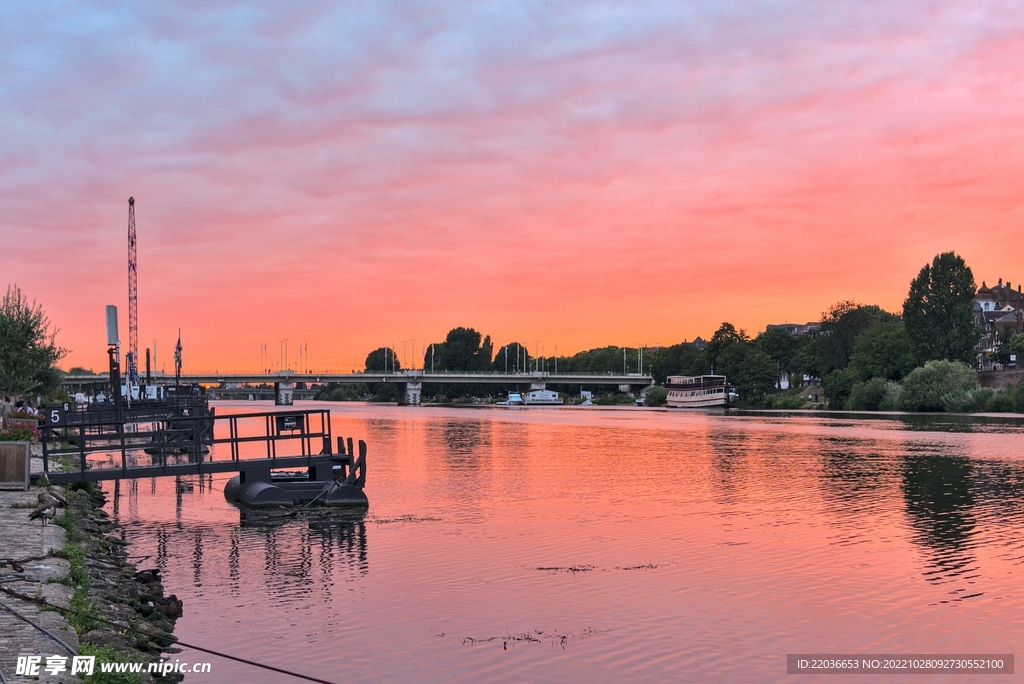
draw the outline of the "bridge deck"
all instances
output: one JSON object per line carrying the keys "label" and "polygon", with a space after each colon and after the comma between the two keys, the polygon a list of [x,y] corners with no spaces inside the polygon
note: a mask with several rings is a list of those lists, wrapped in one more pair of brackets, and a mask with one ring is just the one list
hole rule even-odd
{"label": "bridge deck", "polygon": [[[405,383],[486,384],[519,385],[534,383],[558,385],[650,385],[653,381],[651,374],[636,374],[558,373],[543,371],[529,373],[471,372],[434,372],[417,370],[392,373],[371,372],[344,374],[286,372],[274,374],[227,373],[181,375],[178,381],[183,384],[219,384],[226,383],[239,384],[272,385],[278,382],[325,383]],[[107,374],[69,375],[62,380],[66,386],[105,382],[109,379]],[[175,377],[155,373],[152,378],[155,384],[174,384]]]}

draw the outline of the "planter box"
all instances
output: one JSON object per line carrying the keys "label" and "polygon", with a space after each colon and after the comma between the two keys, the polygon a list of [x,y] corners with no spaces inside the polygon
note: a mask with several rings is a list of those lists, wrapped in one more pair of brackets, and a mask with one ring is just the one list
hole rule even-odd
{"label": "planter box", "polygon": [[28,442],[17,442],[5,441],[0,443],[0,488],[8,489],[13,488],[28,490],[30,481],[30,446]]}
{"label": "planter box", "polygon": [[8,424],[23,427],[32,427],[39,428],[40,426],[38,419],[32,418],[10,418],[6,419]]}

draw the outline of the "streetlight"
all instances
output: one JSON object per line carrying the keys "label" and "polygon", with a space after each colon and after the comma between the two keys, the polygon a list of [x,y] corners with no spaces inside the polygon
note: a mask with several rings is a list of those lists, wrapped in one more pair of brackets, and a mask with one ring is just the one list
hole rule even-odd
{"label": "streetlight", "polygon": [[415,339],[411,339],[412,347],[412,370],[416,371],[416,358],[415,343]]}

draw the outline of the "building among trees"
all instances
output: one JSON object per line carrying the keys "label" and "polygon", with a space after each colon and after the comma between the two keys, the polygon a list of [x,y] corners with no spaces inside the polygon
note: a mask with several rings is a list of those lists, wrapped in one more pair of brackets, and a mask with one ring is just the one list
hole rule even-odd
{"label": "building among trees", "polygon": [[1000,277],[996,286],[988,287],[984,281],[975,296],[973,312],[976,326],[982,331],[982,337],[978,348],[983,360],[982,364],[987,365],[986,360],[1002,356],[1012,336],[1024,333],[1024,293],[1019,282],[1016,290],[1008,280],[1005,285]]}

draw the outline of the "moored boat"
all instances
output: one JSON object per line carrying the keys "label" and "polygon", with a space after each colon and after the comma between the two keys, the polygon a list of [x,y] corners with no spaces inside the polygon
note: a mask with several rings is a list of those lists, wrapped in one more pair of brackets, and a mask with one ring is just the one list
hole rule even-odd
{"label": "moored boat", "polygon": [[513,407],[519,406],[520,407],[524,405],[524,401],[522,395],[518,392],[509,392],[507,401],[502,403],[502,405]]}
{"label": "moored boat", "polygon": [[535,390],[527,393],[524,399],[525,405],[563,405],[563,400],[556,391],[544,390]]}
{"label": "moored boat", "polygon": [[665,387],[667,391],[667,406],[673,408],[699,408],[726,407],[728,399],[726,377],[721,375],[703,375],[699,376],[669,376],[666,381]]}

